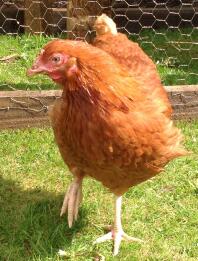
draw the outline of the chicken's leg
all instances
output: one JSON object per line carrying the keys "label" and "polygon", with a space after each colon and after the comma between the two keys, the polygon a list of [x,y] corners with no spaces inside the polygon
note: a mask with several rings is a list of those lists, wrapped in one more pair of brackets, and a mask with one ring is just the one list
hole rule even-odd
{"label": "chicken's leg", "polygon": [[65,195],[65,196],[61,210],[60,216],[61,216],[68,211],[68,224],[71,229],[74,220],[77,220],[79,206],[82,200],[82,181],[83,177],[75,177],[74,180],[69,187]]}
{"label": "chicken's leg", "polygon": [[114,256],[118,254],[121,241],[122,240],[130,241],[143,242],[142,240],[129,236],[123,231],[121,221],[121,213],[122,197],[117,197],[116,195],[115,200],[115,210],[114,223],[113,227],[110,232],[101,237],[100,237],[93,243],[99,243],[103,242],[107,240],[113,239],[114,241],[114,247],[113,254]]}

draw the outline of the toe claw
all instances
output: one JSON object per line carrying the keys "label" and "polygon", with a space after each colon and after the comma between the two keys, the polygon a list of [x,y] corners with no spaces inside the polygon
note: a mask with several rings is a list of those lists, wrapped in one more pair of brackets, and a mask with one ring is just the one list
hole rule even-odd
{"label": "toe claw", "polygon": [[61,216],[66,213],[68,205],[68,201],[70,192],[71,186],[70,186],[67,191],[65,195],[61,210],[60,216]]}
{"label": "toe claw", "polygon": [[70,198],[69,196],[68,205],[68,222],[69,228],[71,228],[73,223],[74,215],[74,211],[76,199],[76,190],[75,186],[72,186],[71,189]]}
{"label": "toe claw", "polygon": [[81,187],[80,187],[77,192],[76,202],[75,203],[74,216],[75,222],[77,220],[78,214],[79,206],[82,200],[82,192]]}
{"label": "toe claw", "polygon": [[75,220],[77,220],[78,212],[79,207],[82,199],[82,182],[80,182],[74,181],[69,187],[65,195],[65,196],[61,210],[60,216],[61,216],[66,213],[67,210],[68,214],[68,222],[69,228],[71,228],[74,221]]}
{"label": "toe claw", "polygon": [[144,241],[138,238],[133,237],[128,235],[125,233],[123,235],[123,239],[127,241],[130,241],[133,242],[131,241],[143,243]]}
{"label": "toe claw", "polygon": [[110,240],[113,238],[112,233],[113,232],[110,232],[96,239],[93,243],[94,244],[105,242],[105,241]]}
{"label": "toe claw", "polygon": [[122,236],[119,234],[117,235],[115,235],[114,243],[114,247],[113,254],[115,256],[118,254],[120,246],[122,240]]}
{"label": "toe claw", "polygon": [[114,245],[113,254],[115,257],[119,252],[120,245],[122,240],[131,241],[140,242],[144,242],[143,240],[129,236],[128,236],[122,229],[117,231],[113,230],[110,230],[112,231],[100,237],[93,242],[93,244],[101,243],[108,240],[112,239],[114,241]]}

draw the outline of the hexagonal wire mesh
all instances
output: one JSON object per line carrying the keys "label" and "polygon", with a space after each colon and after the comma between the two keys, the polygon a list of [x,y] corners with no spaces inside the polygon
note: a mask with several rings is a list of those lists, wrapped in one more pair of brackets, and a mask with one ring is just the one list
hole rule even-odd
{"label": "hexagonal wire mesh", "polygon": [[89,41],[94,35],[92,26],[96,16],[104,12],[112,16],[117,25],[119,31],[128,35],[130,39],[138,42],[145,51],[156,63],[161,76],[162,80],[165,85],[198,84],[198,22],[198,1],[188,0],[118,0],[114,1],[108,0],[70,0],[66,1],[52,0],[36,1],[24,0],[0,0],[0,37],[2,46],[0,52],[0,90],[16,90],[45,89],[56,88],[49,80],[38,77],[32,79],[28,79],[25,74],[26,68],[30,65],[33,58],[42,45],[54,37],[58,37],[81,38]]}

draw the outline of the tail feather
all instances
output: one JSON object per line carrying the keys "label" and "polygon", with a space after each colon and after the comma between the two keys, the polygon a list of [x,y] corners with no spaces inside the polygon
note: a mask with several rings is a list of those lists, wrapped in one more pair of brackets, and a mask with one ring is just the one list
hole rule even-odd
{"label": "tail feather", "polygon": [[97,18],[95,22],[94,27],[96,31],[96,34],[98,35],[107,34],[105,33],[110,33],[114,35],[118,34],[117,33],[117,30],[116,25],[112,19],[105,14],[103,14]]}

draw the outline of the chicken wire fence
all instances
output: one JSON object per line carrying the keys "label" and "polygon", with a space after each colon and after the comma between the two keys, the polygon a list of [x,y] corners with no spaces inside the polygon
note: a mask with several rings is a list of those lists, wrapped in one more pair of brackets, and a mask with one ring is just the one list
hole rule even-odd
{"label": "chicken wire fence", "polygon": [[160,0],[118,0],[114,1],[106,0],[101,1],[97,0],[76,0],[60,1],[46,0],[42,1],[18,0],[0,0],[0,38],[1,42],[0,55],[0,90],[31,90],[52,89],[56,88],[49,79],[37,76],[31,80],[26,75],[26,70],[31,64],[34,57],[41,47],[50,39],[55,37],[81,39],[86,40],[90,42],[95,36],[93,26],[96,17],[100,14],[105,13],[112,17],[117,25],[118,31],[127,34],[130,39],[138,42],[145,51],[156,63],[162,80],[165,85],[183,85],[198,84],[198,1],[186,0],[170,0],[166,1]]}

